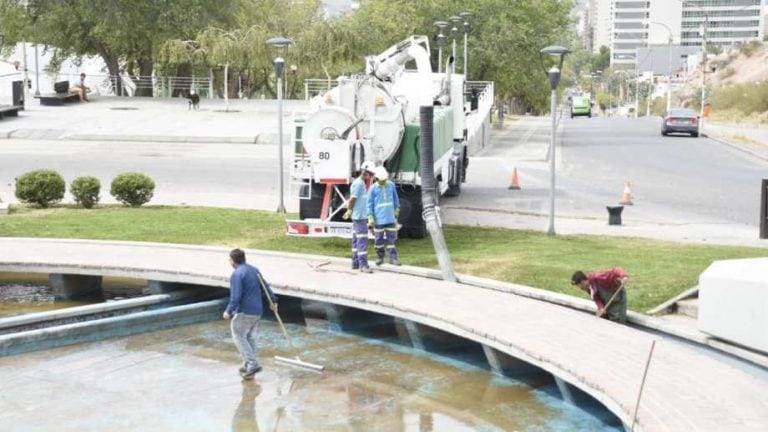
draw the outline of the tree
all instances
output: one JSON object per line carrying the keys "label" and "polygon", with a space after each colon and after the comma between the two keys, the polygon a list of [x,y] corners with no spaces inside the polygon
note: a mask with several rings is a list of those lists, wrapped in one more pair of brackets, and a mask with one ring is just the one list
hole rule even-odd
{"label": "tree", "polygon": [[118,76],[123,69],[137,84],[137,95],[152,95],[151,76],[153,72],[156,50],[168,39],[191,39],[199,29],[217,23],[228,23],[238,0],[165,0],[147,1],[125,0],[0,0],[0,25],[6,28],[11,41],[25,40],[57,47],[59,56],[82,55],[98,55],[103,59],[111,76]]}

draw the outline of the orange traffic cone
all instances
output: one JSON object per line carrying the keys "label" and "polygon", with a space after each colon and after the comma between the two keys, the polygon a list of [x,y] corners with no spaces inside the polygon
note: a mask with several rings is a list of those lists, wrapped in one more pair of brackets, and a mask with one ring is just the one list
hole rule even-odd
{"label": "orange traffic cone", "polygon": [[519,182],[517,170],[515,166],[512,173],[510,185],[508,187],[509,190],[520,190],[521,188],[519,184]]}
{"label": "orange traffic cone", "polygon": [[630,188],[630,182],[626,182],[622,197],[620,204],[625,205],[633,205],[632,196],[632,194]]}

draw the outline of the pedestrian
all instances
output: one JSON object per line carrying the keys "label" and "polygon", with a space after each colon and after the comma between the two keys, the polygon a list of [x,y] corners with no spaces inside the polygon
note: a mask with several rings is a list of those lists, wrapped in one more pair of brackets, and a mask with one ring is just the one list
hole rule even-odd
{"label": "pedestrian", "polygon": [[89,99],[87,97],[87,93],[91,90],[85,84],[86,73],[81,73],[79,79],[73,85],[69,90],[71,94],[75,94],[79,96],[81,102],[89,102]]}
{"label": "pedestrian", "polygon": [[375,248],[377,256],[376,265],[383,264],[385,253],[385,245],[388,252],[390,265],[401,266],[395,244],[397,237],[397,220],[399,216],[400,206],[399,198],[394,183],[388,181],[389,176],[387,171],[383,166],[375,167],[374,174],[375,183],[371,185],[368,196],[367,209],[368,225],[373,227],[375,236]]}
{"label": "pedestrian", "polygon": [[256,358],[257,350],[255,340],[257,328],[263,311],[262,298],[262,289],[268,294],[272,301],[270,308],[275,313],[277,309],[277,298],[256,267],[246,263],[245,253],[240,249],[233,249],[230,253],[230,264],[233,269],[230,279],[230,299],[222,319],[231,320],[231,331],[233,339],[244,361],[243,365],[239,370],[241,377],[246,380],[252,379],[255,374],[262,370]]}
{"label": "pedestrian", "polygon": [[627,297],[625,285],[630,277],[627,274],[622,268],[615,267],[609,270],[597,271],[585,275],[582,271],[577,271],[572,275],[571,283],[578,286],[583,290],[588,293],[597,306],[596,316],[620,323],[625,323],[627,319]]}
{"label": "pedestrian", "polygon": [[369,186],[375,167],[372,162],[367,161],[362,164],[357,177],[350,186],[350,198],[347,204],[348,208],[344,214],[343,219],[348,220],[351,218],[353,226],[352,235],[352,269],[359,269],[364,273],[372,273],[367,257],[368,239],[367,212],[367,196]]}

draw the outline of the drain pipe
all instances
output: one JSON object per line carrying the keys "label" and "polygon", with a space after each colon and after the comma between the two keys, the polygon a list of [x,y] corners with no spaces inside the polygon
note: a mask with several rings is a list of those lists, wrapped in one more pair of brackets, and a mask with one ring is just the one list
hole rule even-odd
{"label": "drain pipe", "polygon": [[422,184],[422,193],[423,217],[430,235],[444,280],[451,282],[457,282],[454,272],[448,249],[444,238],[436,208],[436,199],[437,195],[433,156],[433,124],[434,106],[420,106],[420,169]]}

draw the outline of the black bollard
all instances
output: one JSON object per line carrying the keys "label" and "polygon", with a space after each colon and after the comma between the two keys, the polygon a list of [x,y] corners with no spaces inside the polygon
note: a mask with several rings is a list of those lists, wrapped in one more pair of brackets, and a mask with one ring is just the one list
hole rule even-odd
{"label": "black bollard", "polygon": [[606,206],[607,210],[609,214],[609,218],[608,225],[622,225],[622,220],[621,216],[624,206]]}

